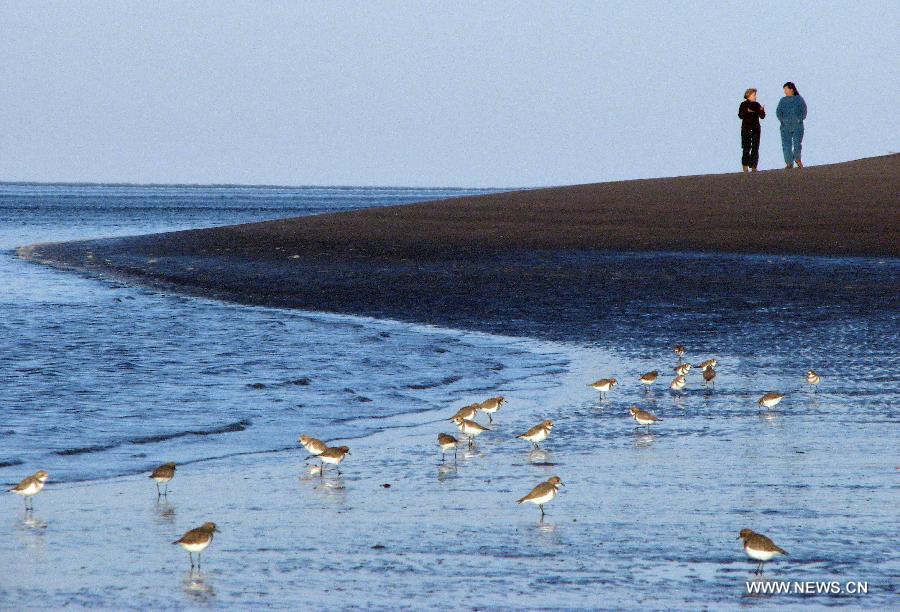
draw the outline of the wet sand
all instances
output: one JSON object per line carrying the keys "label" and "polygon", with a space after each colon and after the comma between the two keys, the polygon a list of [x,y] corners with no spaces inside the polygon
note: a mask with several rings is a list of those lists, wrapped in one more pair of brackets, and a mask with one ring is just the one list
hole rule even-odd
{"label": "wet sand", "polygon": [[[435,436],[441,431],[457,434],[445,417],[473,396],[431,411],[389,419],[386,430],[361,438],[327,441],[352,448],[339,474],[329,470],[322,478],[307,467],[303,449],[208,460],[180,466],[167,498],[157,501],[155,486],[146,474],[78,483],[50,484],[35,500],[34,515],[25,516],[20,498],[6,493],[0,500],[3,538],[0,568],[0,601],[14,606],[29,596],[49,608],[69,607],[171,609],[202,607],[347,608],[572,608],[609,609],[761,606],[775,610],[797,605],[844,605],[885,609],[896,596],[892,580],[898,565],[886,510],[896,496],[890,436],[874,436],[887,422],[860,423],[839,394],[796,392],[782,411],[753,411],[755,395],[747,389],[759,380],[725,367],[718,382],[725,392],[703,392],[696,375],[682,398],[656,388],[648,396],[635,379],[651,362],[624,362],[618,355],[580,349],[570,370],[506,394],[509,400],[473,449],[441,464]],[[747,596],[746,580],[868,580],[869,595],[801,598],[793,595]],[[761,579],[754,576],[755,563],[745,557],[736,533],[745,526],[762,530],[790,551],[790,557],[769,563]],[[170,542],[204,521],[215,521],[222,531],[202,557],[202,571],[190,572],[188,554]],[[532,487],[558,473],[566,485],[540,522],[538,508],[514,503]],[[554,432],[537,453],[514,436],[549,415],[557,421]],[[605,401],[583,384],[599,371],[620,371],[624,383]],[[635,426],[625,407],[636,400],[666,420],[649,432]],[[847,435],[866,437],[867,445],[842,447]],[[285,428],[285,443],[300,434]],[[728,363],[739,363],[739,356],[718,356]]]}

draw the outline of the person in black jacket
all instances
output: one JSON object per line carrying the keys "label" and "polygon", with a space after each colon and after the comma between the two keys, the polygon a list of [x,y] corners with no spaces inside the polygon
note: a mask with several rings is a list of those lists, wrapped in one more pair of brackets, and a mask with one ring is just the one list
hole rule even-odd
{"label": "person in black jacket", "polygon": [[738,116],[742,121],[741,131],[742,159],[742,172],[757,171],[761,130],[760,119],[765,118],[765,107],[756,101],[757,93],[756,88],[748,88],[744,95],[745,100],[739,105]]}

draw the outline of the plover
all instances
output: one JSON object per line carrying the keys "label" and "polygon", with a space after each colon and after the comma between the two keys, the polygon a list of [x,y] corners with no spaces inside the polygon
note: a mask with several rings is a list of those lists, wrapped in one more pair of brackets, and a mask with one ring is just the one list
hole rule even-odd
{"label": "plover", "polygon": [[717,359],[709,359],[704,361],[700,364],[695,367],[704,372],[708,369],[717,367]]}
{"label": "plover", "polygon": [[458,440],[453,436],[443,433],[439,433],[437,439],[442,452],[442,463],[444,460],[444,456],[446,452],[452,449],[454,453],[454,460],[456,463],[457,457],[457,450]]}
{"label": "plover", "polygon": [[767,393],[761,397],[758,401],[758,405],[762,407],[769,408],[773,408],[784,398],[784,394],[774,393]]}
{"label": "plover", "polygon": [[[43,489],[46,482],[49,478],[49,474],[45,470],[40,470],[32,475],[25,478],[17,485],[7,490],[25,498],[24,499],[26,510],[33,510],[33,497],[39,493]],[[29,499],[31,503],[29,506]]]}
{"label": "plover", "polygon": [[821,376],[814,371],[810,369],[806,374],[806,380],[808,384],[812,385],[814,390],[815,390],[821,381]]}
{"label": "plover", "polygon": [[648,372],[642,375],[639,380],[642,384],[646,385],[648,389],[658,378],[658,371],[654,370],[655,371]]}
{"label": "plover", "polygon": [[741,529],[738,539],[743,540],[743,546],[746,554],[751,558],[759,562],[756,571],[757,574],[761,573],[764,562],[768,561],[777,555],[788,555],[787,551],[778,546],[769,538],[764,535],[755,532],[749,529]]}
{"label": "plover", "polygon": [[478,409],[489,416],[489,423],[492,423],[492,414],[497,412],[506,401],[505,397],[499,396],[490,398],[480,403]]}
{"label": "plover", "polygon": [[188,552],[192,569],[194,566],[193,557],[193,553],[198,553],[197,567],[200,568],[200,553],[208,547],[213,539],[214,533],[220,532],[215,523],[208,522],[197,528],[189,530],[180,538],[172,543],[181,545]]}
{"label": "plover", "polygon": [[[167,495],[167,488],[168,484],[174,477],[176,469],[176,463],[172,462],[168,462],[154,469],[149,477],[155,481],[157,486],[158,496]],[[161,484],[165,484],[165,492],[161,494],[159,486]]]}
{"label": "plover", "polygon": [[693,368],[689,363],[684,363],[674,367],[675,374],[682,376],[686,376],[688,372]]}
{"label": "plover", "polygon": [[539,448],[538,443],[546,440],[549,436],[554,425],[552,420],[546,420],[541,423],[531,428],[523,434],[517,436],[517,438],[526,440],[532,443],[535,449]]}
{"label": "plover", "polygon": [[682,375],[677,375],[670,384],[670,388],[674,391],[679,391],[683,389],[686,385],[686,378]]}
{"label": "plover", "polygon": [[480,406],[479,402],[462,407],[448,420],[453,420],[454,417],[458,417],[469,420],[474,420],[475,416],[476,416]]}
{"label": "plover", "polygon": [[453,417],[452,421],[456,424],[460,432],[468,436],[469,436],[469,445],[471,448],[475,437],[486,431],[491,431],[488,429],[478,424],[477,422],[459,417]]}
{"label": "plover", "polygon": [[662,420],[651,413],[634,406],[629,409],[629,411],[634,420],[640,425],[646,426],[649,432],[649,426],[654,423],[658,422]]}
{"label": "plover", "polygon": [[674,354],[678,357],[679,361],[680,362],[685,353],[685,347],[682,345],[676,345],[673,349]]}
{"label": "plover", "polygon": [[[321,477],[324,473],[324,464],[326,463],[338,466],[349,452],[349,448],[346,446],[342,446],[338,447],[330,447],[328,448],[316,457],[322,461],[320,472]],[[341,473],[339,468],[336,469],[339,476]]]}
{"label": "plover", "polygon": [[604,397],[604,394],[609,392],[613,387],[617,385],[617,380],[614,378],[600,379],[588,385],[601,393],[601,398]]}
{"label": "plover", "polygon": [[324,442],[310,436],[305,435],[301,435],[297,441],[312,455],[315,456],[321,455],[328,447]]}
{"label": "plover", "polygon": [[551,501],[557,496],[559,489],[563,484],[558,476],[554,476],[535,487],[531,492],[517,501],[518,504],[531,503],[538,505],[541,511],[541,519],[545,514],[543,505]]}
{"label": "plover", "polygon": [[706,383],[713,383],[716,376],[716,372],[714,367],[709,367],[703,371],[703,378]]}

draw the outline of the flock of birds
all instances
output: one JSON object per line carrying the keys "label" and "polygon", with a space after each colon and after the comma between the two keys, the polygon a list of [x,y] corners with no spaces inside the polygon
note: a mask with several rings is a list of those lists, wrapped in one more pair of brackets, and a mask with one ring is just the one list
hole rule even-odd
{"label": "flock of birds", "polygon": [[[467,438],[468,446],[472,447],[477,436],[491,430],[475,421],[478,412],[488,415],[489,423],[493,423],[493,415],[507,402],[504,397],[498,396],[460,408],[450,419]],[[774,543],[770,538],[749,529],[742,529],[739,535],[747,556],[759,563],[755,571],[761,574],[763,564],[778,555],[788,555],[786,551]],[[310,454],[310,458],[320,459],[319,474],[323,477],[326,464],[333,465],[340,475],[340,464],[351,451],[347,446],[329,447],[322,441],[307,435],[301,435],[298,441]],[[718,362],[714,359],[709,359],[696,366],[683,362],[685,347],[677,344],[673,350],[678,359],[670,389],[679,393],[686,385],[686,376],[693,369],[701,371],[706,385],[714,382]],[[209,522],[188,531],[174,542],[188,552],[192,570],[194,566],[193,554],[197,553],[197,567],[200,568],[200,554],[212,543],[214,534],[220,532],[215,523]],[[539,506],[542,521],[545,515],[544,505],[555,499],[563,483],[557,475],[535,486],[527,495],[517,500],[518,504],[531,503]],[[24,498],[26,513],[33,511],[33,499],[44,487],[50,476],[45,470],[39,470],[8,490]],[[168,494],[168,483],[175,477],[176,463],[170,461],[154,469],[150,476],[156,483],[158,498]],[[535,449],[550,436],[554,426],[553,420],[545,420],[516,437],[531,443]],[[460,439],[442,432],[437,437],[442,462],[449,451],[453,450],[455,462]],[[634,406],[629,409],[630,416],[641,426],[649,427],[662,420],[649,412]],[[602,399],[618,384],[616,378],[604,378],[591,383],[590,387],[600,392]],[[760,407],[774,408],[786,395],[770,391],[757,400]],[[659,377],[659,371],[652,371],[642,375],[639,380],[649,388]],[[821,382],[821,376],[809,369],[805,381],[815,389]]]}

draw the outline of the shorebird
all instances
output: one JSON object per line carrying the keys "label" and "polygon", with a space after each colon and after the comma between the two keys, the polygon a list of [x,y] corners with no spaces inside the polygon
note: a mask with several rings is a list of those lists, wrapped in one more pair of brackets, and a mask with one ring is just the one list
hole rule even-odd
{"label": "shorebird", "polygon": [[552,420],[546,420],[531,428],[523,434],[517,436],[517,438],[526,440],[532,443],[535,449],[539,448],[538,443],[546,440],[549,436],[554,425]]}
{"label": "shorebird", "polygon": [[658,371],[655,370],[644,374],[639,379],[642,384],[646,385],[646,387],[649,391],[650,386],[657,380],[658,376]]}
{"label": "shorebird", "polygon": [[[39,493],[43,489],[46,482],[49,478],[49,474],[45,470],[40,470],[32,475],[25,478],[17,485],[7,490],[25,498],[24,499],[26,511],[33,510],[33,497]],[[29,506],[29,499],[31,503]]]}
{"label": "shorebird", "polygon": [[743,540],[743,546],[746,554],[751,558],[759,562],[756,571],[756,575],[761,573],[764,562],[771,560],[775,555],[788,555],[787,551],[778,546],[769,538],[764,535],[755,532],[749,529],[742,529],[738,539]]}
{"label": "shorebird", "polygon": [[468,443],[470,448],[473,444],[474,438],[484,432],[490,430],[480,425],[476,422],[460,417],[453,417],[452,421],[456,424],[460,432],[467,435],[469,439]]}
{"label": "shorebird", "polygon": [[602,399],[604,396],[604,394],[609,392],[613,387],[617,385],[617,380],[614,378],[604,379],[600,379],[590,384],[589,386],[600,392]]}
{"label": "shorebird", "polygon": [[546,481],[538,485],[528,494],[516,501],[518,504],[531,503],[538,505],[541,511],[541,520],[545,514],[543,505],[550,502],[557,496],[559,489],[563,484],[558,476],[554,476]]}
{"label": "shorebird", "polygon": [[703,372],[703,378],[706,383],[713,383],[716,376],[716,372],[714,367],[707,367]]}
{"label": "shorebird", "polygon": [[674,391],[681,391],[686,385],[686,378],[682,375],[677,375],[670,384],[670,388]]}
{"label": "shorebird", "polygon": [[814,390],[816,390],[821,381],[821,376],[814,371],[810,369],[806,374],[806,380],[808,384],[812,385]]}
{"label": "shorebird", "polygon": [[187,531],[181,538],[171,543],[181,545],[189,554],[192,570],[194,566],[193,555],[196,551],[198,555],[197,568],[200,569],[200,553],[208,547],[213,539],[214,533],[220,532],[215,523],[207,522],[201,526]]}
{"label": "shorebird", "polygon": [[758,401],[758,405],[762,407],[769,408],[773,408],[784,398],[784,394],[774,393],[767,393],[761,397]]}
{"label": "shorebird", "polygon": [[708,369],[717,367],[717,359],[709,359],[704,361],[700,364],[695,367],[704,372]]}
{"label": "shorebird", "polygon": [[452,449],[454,453],[454,463],[457,459],[457,450],[458,440],[453,436],[443,433],[439,433],[437,439],[442,452],[442,462],[443,464],[445,452],[446,452]]}
{"label": "shorebird", "polygon": [[663,420],[650,413],[635,406],[628,409],[632,417],[639,425],[646,426],[648,431],[651,424],[658,422]]}
{"label": "shorebird", "polygon": [[[328,448],[316,457],[322,461],[320,472],[320,478],[324,473],[324,464],[327,463],[337,466],[344,460],[345,456],[349,454],[349,449],[346,445],[339,447],[330,447]],[[337,471],[339,476],[341,473],[338,466]]]}
{"label": "shorebird", "polygon": [[682,376],[686,376],[688,372],[693,368],[689,363],[684,363],[674,367],[675,374]]}
{"label": "shorebird", "polygon": [[680,363],[685,353],[685,347],[682,345],[676,345],[673,349],[674,354],[678,357]]}
{"label": "shorebird", "polygon": [[506,401],[504,397],[500,396],[490,398],[480,403],[477,409],[489,416],[489,423],[492,423],[492,414],[498,411]]}
{"label": "shorebird", "polygon": [[329,447],[323,442],[310,436],[305,435],[301,435],[297,441],[313,456],[319,456]]}
{"label": "shorebird", "polygon": [[479,403],[474,403],[459,409],[449,420],[453,420],[453,418],[458,417],[469,420],[474,420],[475,416],[476,416],[479,409],[480,405]]}
{"label": "shorebird", "polygon": [[[149,477],[155,481],[157,486],[158,496],[167,495],[167,488],[168,484],[174,477],[176,469],[176,463],[172,462],[168,462],[154,469]],[[161,484],[165,484],[165,492],[161,494],[159,486]]]}

